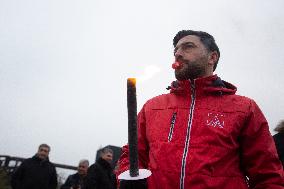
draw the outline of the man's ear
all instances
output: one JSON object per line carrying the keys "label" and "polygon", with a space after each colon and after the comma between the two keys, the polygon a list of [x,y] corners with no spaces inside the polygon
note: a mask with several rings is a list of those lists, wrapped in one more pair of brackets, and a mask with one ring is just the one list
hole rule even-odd
{"label": "man's ear", "polygon": [[218,54],[217,51],[212,51],[214,52],[210,52],[209,55],[208,60],[208,64],[213,66],[213,68],[216,63],[219,57],[218,58]]}

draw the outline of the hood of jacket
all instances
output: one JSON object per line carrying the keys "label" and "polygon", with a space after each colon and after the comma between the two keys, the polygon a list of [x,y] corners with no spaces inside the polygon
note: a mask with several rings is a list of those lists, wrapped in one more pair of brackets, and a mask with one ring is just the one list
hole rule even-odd
{"label": "hood of jacket", "polygon": [[49,163],[50,162],[48,157],[45,159],[43,159],[39,158],[37,154],[35,154],[32,158],[32,160],[39,162],[41,164]]}
{"label": "hood of jacket", "polygon": [[102,158],[100,157],[97,161],[98,165],[99,164],[104,168],[108,170],[109,170],[113,169],[111,168],[111,164]]}

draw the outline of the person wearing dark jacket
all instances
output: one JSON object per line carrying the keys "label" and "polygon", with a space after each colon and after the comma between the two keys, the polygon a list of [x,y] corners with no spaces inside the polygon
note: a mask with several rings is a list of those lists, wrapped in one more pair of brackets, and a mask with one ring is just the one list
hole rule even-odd
{"label": "person wearing dark jacket", "polygon": [[100,156],[96,162],[92,165],[89,168],[87,174],[86,182],[84,187],[82,188],[85,189],[116,189],[116,181],[115,176],[113,172],[113,167],[112,169],[111,164],[113,157],[113,152],[111,149],[107,148],[103,148],[100,152]]}
{"label": "person wearing dark jacket", "polygon": [[89,166],[89,161],[84,159],[79,161],[78,169],[77,173],[73,174],[69,176],[68,177],[64,184],[59,188],[62,189],[81,189],[83,186],[85,182],[88,168]]}
{"label": "person wearing dark jacket", "polygon": [[277,150],[279,158],[282,163],[282,164],[284,168],[284,120],[282,120],[277,126],[275,129],[278,133],[273,136]]}
{"label": "person wearing dark jacket", "polygon": [[11,180],[11,185],[13,189],[56,189],[57,185],[57,176],[55,167],[49,160],[48,156],[50,151],[50,147],[46,144],[41,144],[38,149],[38,151],[36,155],[31,158],[26,159],[16,170],[12,175]]}

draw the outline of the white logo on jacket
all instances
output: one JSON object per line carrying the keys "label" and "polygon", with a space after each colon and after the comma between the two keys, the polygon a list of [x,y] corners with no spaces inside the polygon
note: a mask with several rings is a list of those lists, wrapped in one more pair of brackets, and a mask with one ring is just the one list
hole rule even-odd
{"label": "white logo on jacket", "polygon": [[208,113],[208,117],[206,125],[209,126],[215,127],[224,128],[224,118],[225,116],[221,114],[215,113]]}

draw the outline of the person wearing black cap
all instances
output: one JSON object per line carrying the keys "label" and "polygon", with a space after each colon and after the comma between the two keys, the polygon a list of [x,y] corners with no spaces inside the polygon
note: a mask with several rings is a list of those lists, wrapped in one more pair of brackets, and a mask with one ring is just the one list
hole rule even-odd
{"label": "person wearing black cap", "polygon": [[85,184],[83,188],[84,189],[116,189],[116,181],[112,166],[111,165],[113,158],[113,151],[109,148],[104,148],[98,151],[100,151],[100,156],[94,164],[90,166],[88,170]]}

